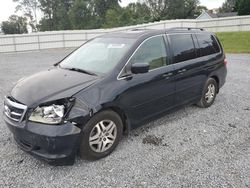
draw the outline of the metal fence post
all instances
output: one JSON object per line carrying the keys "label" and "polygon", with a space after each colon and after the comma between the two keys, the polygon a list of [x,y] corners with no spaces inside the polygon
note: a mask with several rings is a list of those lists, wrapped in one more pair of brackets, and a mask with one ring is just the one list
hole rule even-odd
{"label": "metal fence post", "polygon": [[65,33],[62,34],[63,40],[63,48],[65,48]]}
{"label": "metal fence post", "polygon": [[88,39],[88,36],[86,31],[85,33],[85,41],[89,40]]}
{"label": "metal fence post", "polygon": [[38,42],[38,49],[41,50],[40,43],[40,36],[41,35],[37,34]]}
{"label": "metal fence post", "polygon": [[13,39],[14,51],[17,52],[16,41],[15,35],[13,35]]}
{"label": "metal fence post", "polygon": [[239,20],[238,31],[242,31],[242,18],[239,18]]}

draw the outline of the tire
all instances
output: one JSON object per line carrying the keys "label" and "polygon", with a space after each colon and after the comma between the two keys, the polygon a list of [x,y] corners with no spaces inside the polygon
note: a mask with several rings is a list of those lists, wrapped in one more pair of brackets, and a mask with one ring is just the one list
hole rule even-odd
{"label": "tire", "polygon": [[80,146],[80,150],[79,148],[81,158],[89,160],[97,160],[105,157],[114,151],[114,150],[118,144],[122,137],[123,129],[123,124],[121,119],[119,115],[111,110],[106,110],[108,111],[103,111],[93,116],[86,125],[83,130],[83,135]]}
{"label": "tire", "polygon": [[[206,83],[202,92],[202,96],[200,100],[197,104],[199,107],[203,108],[207,108],[211,106],[214,102],[217,94],[218,89],[218,85],[215,79],[211,78],[209,78]],[[210,94],[209,92],[210,90]]]}

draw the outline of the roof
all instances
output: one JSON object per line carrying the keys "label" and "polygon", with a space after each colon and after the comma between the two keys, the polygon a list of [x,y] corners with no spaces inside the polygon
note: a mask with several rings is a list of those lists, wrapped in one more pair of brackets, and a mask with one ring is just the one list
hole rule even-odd
{"label": "roof", "polygon": [[202,19],[204,16],[208,18],[205,19],[221,18],[226,17],[230,17],[237,16],[238,14],[237,12],[221,13],[219,13],[215,14],[209,11],[204,11],[195,19]]}
{"label": "roof", "polygon": [[218,16],[216,14],[208,12],[205,12],[212,18],[218,18]]}
{"label": "roof", "polygon": [[111,37],[128,38],[139,38],[139,37],[144,35],[148,35],[152,34],[152,35],[156,34],[160,34],[165,32],[165,30],[161,30],[147,29],[132,29],[134,30],[123,31],[113,32],[100,36],[103,37]]}
{"label": "roof", "polygon": [[203,32],[207,32],[200,28],[186,28],[182,27],[184,28],[175,28],[156,30],[158,29],[138,29],[126,31],[116,32],[109,33],[101,36],[100,37],[110,38],[109,37],[115,38],[113,37],[122,38],[132,38],[137,39],[142,37],[143,38],[149,37],[151,36],[163,34],[168,33],[192,33]]}
{"label": "roof", "polygon": [[236,12],[230,12],[228,13],[219,13],[217,14],[218,18],[223,17],[231,17],[236,16],[239,14]]}

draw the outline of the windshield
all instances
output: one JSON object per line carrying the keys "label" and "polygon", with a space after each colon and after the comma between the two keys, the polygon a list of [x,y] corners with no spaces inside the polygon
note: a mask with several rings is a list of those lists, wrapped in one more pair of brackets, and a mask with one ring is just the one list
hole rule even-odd
{"label": "windshield", "polygon": [[85,44],[74,52],[60,63],[60,68],[73,69],[77,69],[86,71],[98,74],[98,73],[103,74],[107,73],[113,69],[118,63],[132,45],[135,39],[113,38],[95,38]]}

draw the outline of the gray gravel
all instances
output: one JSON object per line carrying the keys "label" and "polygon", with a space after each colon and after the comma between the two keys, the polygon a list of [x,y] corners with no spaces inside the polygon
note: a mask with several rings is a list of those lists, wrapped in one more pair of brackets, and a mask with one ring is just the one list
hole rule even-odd
{"label": "gray gravel", "polygon": [[[11,134],[0,117],[0,187],[71,187],[75,186],[88,187],[250,187],[250,55],[243,54],[233,55],[229,54],[228,59],[228,77],[227,82],[220,92],[214,105],[208,109],[201,109],[195,106],[186,107],[176,112],[169,114],[134,131],[128,136],[124,137],[122,141],[114,153],[104,159],[94,162],[85,161],[77,158],[75,166],[53,167],[32,157],[19,149],[15,144]],[[0,54],[0,105],[2,109],[4,95],[12,88],[16,81],[25,76],[47,68],[67,54],[70,50],[48,50],[48,51],[13,54]]]}

